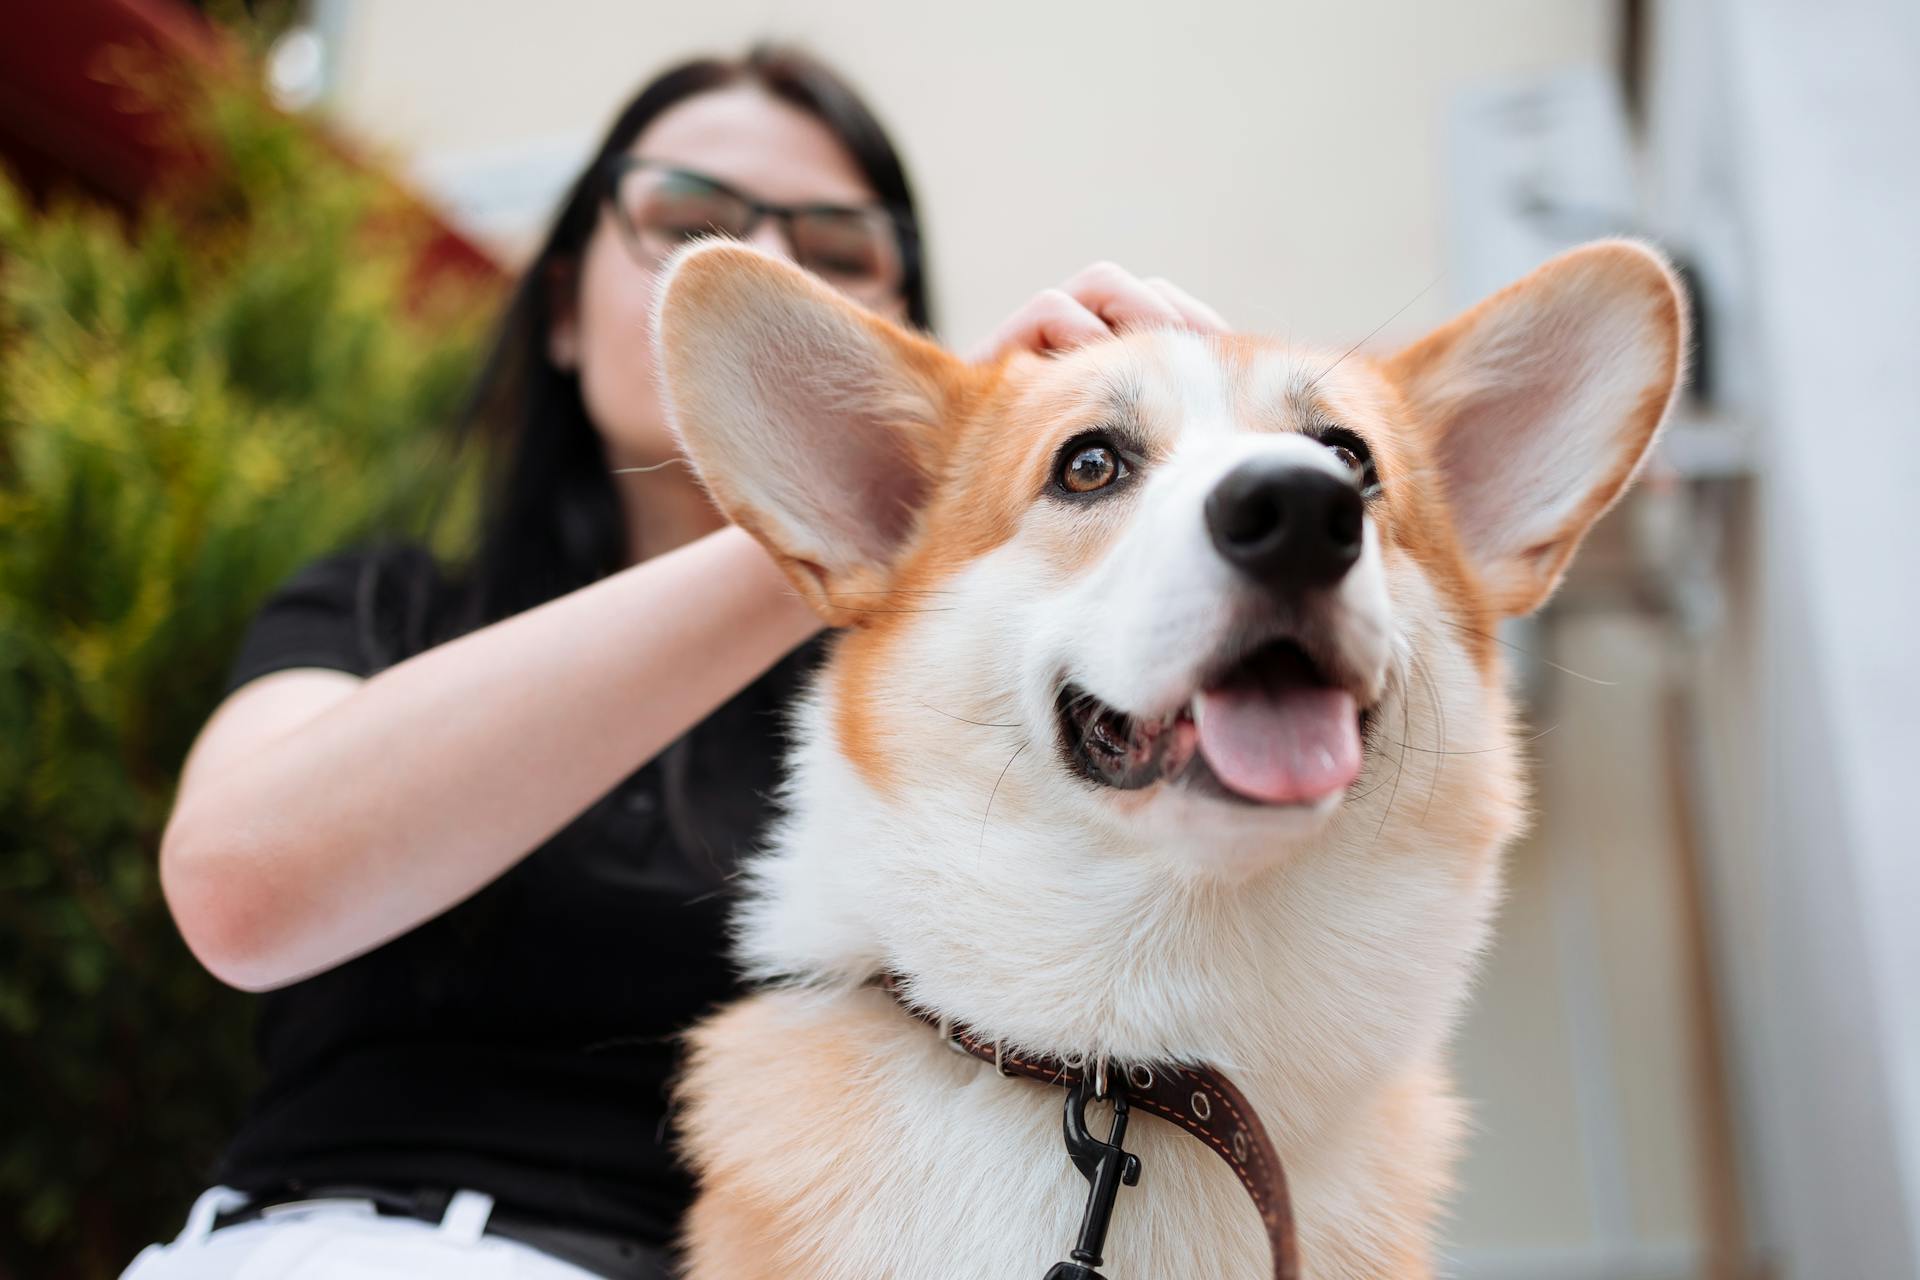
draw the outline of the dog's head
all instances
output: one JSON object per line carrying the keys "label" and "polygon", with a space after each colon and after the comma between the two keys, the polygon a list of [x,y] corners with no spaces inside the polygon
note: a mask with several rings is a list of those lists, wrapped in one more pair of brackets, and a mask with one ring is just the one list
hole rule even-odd
{"label": "dog's head", "polygon": [[[1140,331],[1059,355],[972,366],[859,310],[796,269],[742,247],[715,243],[683,254],[662,293],[658,334],[669,402],[689,455],[725,514],[760,538],[825,618],[846,628],[801,725],[800,776],[785,842],[821,850],[787,885],[868,951],[863,963],[901,963],[921,938],[1072,931],[1101,892],[1148,904],[1159,887],[1243,884],[1321,849],[1422,840],[1481,859],[1518,819],[1494,627],[1549,597],[1588,527],[1627,487],[1673,400],[1683,364],[1683,314],[1672,275],[1652,252],[1629,242],[1576,249],[1386,360],[1255,339]],[[1446,777],[1447,752],[1485,753]]]}

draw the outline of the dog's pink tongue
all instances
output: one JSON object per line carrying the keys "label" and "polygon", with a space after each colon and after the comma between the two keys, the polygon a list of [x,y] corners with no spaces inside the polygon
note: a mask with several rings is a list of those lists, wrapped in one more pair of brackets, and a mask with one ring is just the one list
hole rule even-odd
{"label": "dog's pink tongue", "polygon": [[1355,700],[1345,690],[1292,683],[1281,688],[1241,686],[1203,691],[1196,702],[1195,721],[1200,751],[1221,782],[1236,793],[1268,804],[1309,804],[1348,787],[1360,773],[1361,756]]}

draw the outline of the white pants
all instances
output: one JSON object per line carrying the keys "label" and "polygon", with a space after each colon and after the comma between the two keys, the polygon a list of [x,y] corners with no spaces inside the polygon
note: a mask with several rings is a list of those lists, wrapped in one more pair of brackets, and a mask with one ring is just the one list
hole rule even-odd
{"label": "white pants", "polygon": [[591,1273],[520,1243],[482,1234],[493,1206],[492,1198],[476,1191],[457,1191],[439,1224],[377,1214],[371,1202],[350,1200],[316,1201],[270,1208],[260,1219],[212,1231],[215,1215],[245,1203],[244,1194],[218,1186],[199,1196],[180,1235],[173,1243],[150,1245],[125,1270],[121,1280],[436,1280],[441,1277],[469,1280],[593,1280]]}

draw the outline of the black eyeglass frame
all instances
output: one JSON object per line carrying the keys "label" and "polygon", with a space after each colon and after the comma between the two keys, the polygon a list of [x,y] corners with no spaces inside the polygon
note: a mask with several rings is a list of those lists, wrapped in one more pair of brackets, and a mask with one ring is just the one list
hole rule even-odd
{"label": "black eyeglass frame", "polygon": [[739,231],[740,236],[751,235],[766,217],[776,218],[790,245],[794,243],[792,219],[805,214],[883,214],[891,225],[900,257],[901,272],[895,290],[905,299],[920,273],[919,248],[913,222],[905,208],[883,202],[854,205],[819,202],[797,205],[783,205],[764,201],[707,174],[674,165],[665,164],[628,153],[611,157],[606,165],[603,196],[629,249],[640,249],[640,230],[633,226],[618,196],[621,184],[631,172],[648,171],[690,179],[740,202],[752,213],[752,220]]}

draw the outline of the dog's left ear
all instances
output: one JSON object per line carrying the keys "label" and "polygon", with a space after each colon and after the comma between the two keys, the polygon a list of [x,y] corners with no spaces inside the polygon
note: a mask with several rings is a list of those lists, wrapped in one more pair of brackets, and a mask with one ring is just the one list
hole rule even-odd
{"label": "dog's left ear", "polygon": [[877,602],[900,553],[910,540],[943,448],[950,405],[966,382],[969,367],[936,346],[874,316],[795,266],[738,244],[714,240],[685,251],[666,269],[657,303],[655,340],[666,405],[688,455],[723,513],[767,545],[795,584],[829,622],[857,622]]}
{"label": "dog's left ear", "polygon": [[1390,358],[1383,366],[1431,441],[1458,534],[1496,610],[1505,615],[1529,614],[1551,596],[1587,529],[1626,490],[1676,397],[1683,377],[1687,330],[1682,295],[1674,275],[1657,253],[1632,241],[1602,241],[1567,252]]}

